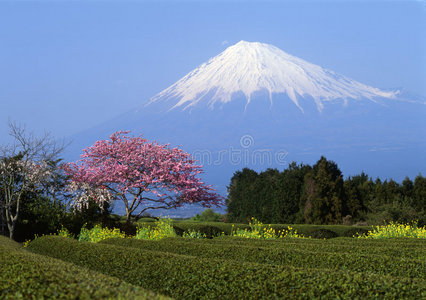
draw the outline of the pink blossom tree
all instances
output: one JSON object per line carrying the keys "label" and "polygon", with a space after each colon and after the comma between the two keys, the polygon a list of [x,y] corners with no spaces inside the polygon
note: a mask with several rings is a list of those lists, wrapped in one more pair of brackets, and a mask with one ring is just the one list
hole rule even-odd
{"label": "pink blossom tree", "polygon": [[207,207],[214,205],[219,205],[223,202],[223,198],[214,192],[211,186],[206,185],[198,176],[202,171],[202,166],[196,164],[189,154],[178,148],[171,148],[167,145],[161,145],[155,142],[151,142],[141,137],[131,137],[127,135],[130,131],[118,131],[111,135],[109,140],[98,141],[92,146],[83,150],[80,161],[66,164],[64,168],[66,172],[70,177],[71,185],[75,191],[79,191],[77,201],[78,205],[84,205],[90,197],[97,202],[121,200],[125,204],[127,223],[134,212],[140,207],[137,217],[148,210],[177,208],[187,203],[199,203]]}

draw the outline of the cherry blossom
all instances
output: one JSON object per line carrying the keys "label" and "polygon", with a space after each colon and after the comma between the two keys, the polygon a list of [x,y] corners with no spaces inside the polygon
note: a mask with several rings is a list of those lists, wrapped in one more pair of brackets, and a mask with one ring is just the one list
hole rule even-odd
{"label": "cherry blossom", "polygon": [[137,217],[147,210],[158,209],[167,209],[179,207],[185,204],[199,203],[207,207],[214,205],[219,205],[223,203],[223,199],[220,195],[216,194],[211,186],[205,184],[198,176],[202,172],[202,166],[196,164],[189,154],[178,148],[171,148],[168,144],[164,145],[149,141],[141,136],[137,137],[128,136],[129,131],[119,131],[112,134],[109,140],[99,140],[92,146],[84,149],[79,161],[66,164],[63,169],[70,176],[71,188],[75,191],[80,190],[75,201],[81,205],[90,198],[98,202],[120,200],[124,202],[128,223],[133,212],[142,204]]}

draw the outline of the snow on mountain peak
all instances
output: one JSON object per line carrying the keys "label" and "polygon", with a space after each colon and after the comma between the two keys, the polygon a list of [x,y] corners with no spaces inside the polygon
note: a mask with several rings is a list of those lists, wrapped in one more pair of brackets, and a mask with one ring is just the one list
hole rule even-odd
{"label": "snow on mountain peak", "polygon": [[374,101],[374,98],[395,98],[397,92],[387,92],[361,83],[291,55],[274,46],[265,43],[240,41],[226,49],[221,53],[192,71],[168,88],[153,97],[149,103],[171,98],[179,100],[173,107],[191,108],[204,99],[208,100],[208,106],[213,107],[216,102],[228,103],[236,92],[243,92],[249,104],[253,93],[264,90],[268,91],[271,102],[273,94],[285,94],[303,111],[297,100],[301,97],[313,97],[317,107],[321,111],[323,107],[323,102],[338,99],[357,99],[366,98]]}

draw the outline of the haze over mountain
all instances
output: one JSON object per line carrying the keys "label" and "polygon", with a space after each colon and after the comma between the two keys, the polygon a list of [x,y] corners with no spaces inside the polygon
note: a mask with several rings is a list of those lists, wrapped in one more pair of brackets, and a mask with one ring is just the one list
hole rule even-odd
{"label": "haze over mountain", "polygon": [[75,160],[81,149],[92,144],[95,140],[106,138],[115,130],[131,130],[134,135],[143,134],[146,138],[179,146],[191,153],[204,165],[206,182],[217,187],[218,191],[225,195],[227,186],[234,171],[246,167],[263,170],[269,167],[284,168],[292,161],[313,163],[322,155],[336,161],[346,175],[354,175],[363,171],[372,176],[389,177],[400,180],[407,175],[412,177],[425,170],[426,162],[426,107],[424,98],[412,96],[402,90],[382,90],[362,83],[305,61],[268,44],[240,41],[192,71],[172,85],[128,113],[75,136],[70,155]]}

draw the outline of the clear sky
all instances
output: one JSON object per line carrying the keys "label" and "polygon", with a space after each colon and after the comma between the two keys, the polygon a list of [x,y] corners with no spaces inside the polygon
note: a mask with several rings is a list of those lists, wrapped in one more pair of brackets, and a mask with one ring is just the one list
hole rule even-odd
{"label": "clear sky", "polygon": [[134,108],[179,79],[198,65],[240,40],[257,41],[272,44],[291,54],[369,85],[384,89],[401,87],[426,97],[426,6],[424,1],[128,1],[0,1],[0,144],[6,141],[8,118],[25,124],[36,132],[49,131],[59,138],[84,130]]}

